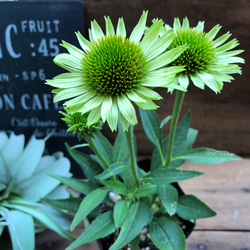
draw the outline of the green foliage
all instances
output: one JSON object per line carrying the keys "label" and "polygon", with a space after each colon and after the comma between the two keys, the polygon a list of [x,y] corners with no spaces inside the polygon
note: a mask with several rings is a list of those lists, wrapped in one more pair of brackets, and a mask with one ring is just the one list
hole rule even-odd
{"label": "green foliage", "polygon": [[[71,205],[64,200],[45,201],[55,206],[73,211],[78,204],[78,208],[70,228],[72,229],[88,215],[93,219],[91,224],[79,238],[66,249],[73,249],[92,240],[104,237],[116,231],[118,237],[109,250],[119,249],[129,243],[135,249],[139,249],[138,243],[141,231],[144,227],[148,228],[151,239],[159,249],[174,250],[184,250],[186,245],[184,232],[180,226],[179,218],[189,221],[216,215],[214,211],[196,197],[191,195],[180,195],[173,183],[203,175],[203,172],[179,169],[178,167],[185,161],[208,164],[241,159],[230,153],[205,148],[191,149],[198,134],[197,130],[190,128],[191,112],[187,112],[175,130],[172,152],[169,166],[165,166],[169,140],[169,136],[163,137],[163,129],[165,124],[171,120],[171,115],[160,121],[155,111],[139,109],[143,126],[148,139],[156,146],[151,158],[150,169],[145,171],[138,166],[133,171],[131,156],[136,155],[136,142],[132,131],[125,132],[119,129],[113,145],[100,133],[96,134],[94,139],[88,141],[95,154],[87,155],[67,146],[70,153],[80,165],[88,180],[81,180],[55,175],[51,175],[56,179],[82,192],[85,196],[81,203],[76,199]],[[98,208],[100,204],[108,204],[112,210],[104,213]]]}

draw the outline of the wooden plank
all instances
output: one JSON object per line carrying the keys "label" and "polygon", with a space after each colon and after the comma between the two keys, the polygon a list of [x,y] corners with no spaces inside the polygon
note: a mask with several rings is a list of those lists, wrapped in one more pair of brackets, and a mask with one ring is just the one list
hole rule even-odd
{"label": "wooden plank", "polygon": [[250,248],[250,232],[233,232],[211,231],[194,231],[189,237],[187,240],[187,250],[249,250]]}
{"label": "wooden plank", "polygon": [[204,219],[198,219],[196,225],[196,229],[223,230],[250,230],[250,215],[249,211],[250,197],[249,193],[250,191],[250,159],[245,159],[241,161],[235,161],[212,165],[196,164],[186,162],[181,168],[191,170],[197,170],[205,173],[205,175],[180,182],[180,185],[186,194],[194,194],[217,212],[217,216]]}

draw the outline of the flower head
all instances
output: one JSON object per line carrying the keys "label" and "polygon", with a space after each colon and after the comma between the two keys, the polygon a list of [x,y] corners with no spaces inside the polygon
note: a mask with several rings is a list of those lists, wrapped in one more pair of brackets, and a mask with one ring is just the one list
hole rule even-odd
{"label": "flower head", "polygon": [[[76,35],[82,50],[68,43],[63,41],[62,46],[68,50],[68,53],[63,53],[56,56],[54,62],[70,72],[56,76],[53,80],[47,80],[47,84],[57,88],[52,92],[56,93],[55,101],[65,101],[64,105],[69,108],[71,113],[89,114],[87,118],[87,125],[91,125],[102,119],[103,122],[107,122],[112,131],[117,129],[118,119],[120,120],[123,130],[127,130],[130,124],[135,125],[137,121],[135,109],[133,103],[144,109],[157,109],[157,105],[152,101],[161,99],[160,95],[152,89],[156,87],[174,88],[175,74],[180,72],[184,68],[178,66],[170,67],[166,67],[166,62],[170,63],[178,57],[185,49],[185,45],[166,51],[174,38],[172,30],[167,31],[163,36],[159,36],[164,24],[161,20],[156,20],[145,34],[147,16],[147,12],[143,12],[142,16],[128,38],[126,35],[125,23],[121,17],[118,21],[116,32],[109,17],[105,17],[106,31],[106,35],[95,20],[93,21],[89,30],[89,41],[82,36],[79,32]],[[175,88],[179,88],[177,84]]]}
{"label": "flower head", "polygon": [[102,129],[102,123],[103,122],[99,121],[91,125],[87,125],[87,123],[88,113],[82,114],[78,112],[71,114],[70,113],[68,109],[65,109],[66,112],[58,111],[64,116],[62,119],[68,126],[69,127],[67,131],[71,131],[73,134],[77,136],[79,140],[84,139],[85,139],[88,137],[93,137],[94,134],[98,131]]}
{"label": "flower head", "polygon": [[[244,63],[244,60],[236,55],[243,53],[243,50],[233,50],[238,44],[236,39],[226,42],[231,35],[229,32],[214,40],[215,37],[221,28],[218,24],[207,33],[204,32],[204,22],[199,22],[196,27],[190,28],[189,22],[187,18],[184,18],[182,25],[177,17],[174,21],[173,28],[175,34],[175,38],[169,48],[170,49],[186,44],[189,47],[171,64],[174,65],[185,66],[185,71],[178,74],[178,79],[179,83],[182,87],[187,88],[191,79],[194,85],[202,89],[207,86],[215,92],[220,92],[223,87],[223,82],[230,82],[234,78],[230,75],[237,73],[241,74],[241,69],[236,63]],[[172,29],[170,26],[166,25],[166,31]]]}

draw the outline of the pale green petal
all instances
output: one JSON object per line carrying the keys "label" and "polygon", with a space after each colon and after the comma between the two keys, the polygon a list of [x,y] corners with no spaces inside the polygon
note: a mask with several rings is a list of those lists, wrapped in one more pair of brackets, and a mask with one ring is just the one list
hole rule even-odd
{"label": "pale green petal", "polygon": [[154,88],[157,87],[165,87],[165,88],[169,86],[169,84],[175,81],[176,79],[176,77],[159,77],[155,78],[151,77],[147,77],[141,84],[141,86]]}
{"label": "pale green petal", "polygon": [[92,125],[96,123],[100,120],[101,116],[101,106],[98,107],[91,110],[88,116],[87,126],[88,124],[88,126]]}
{"label": "pale green petal", "polygon": [[110,17],[104,17],[105,19],[106,31],[106,35],[109,36],[110,35],[115,34],[114,28],[112,23]]}
{"label": "pale green petal", "polygon": [[101,110],[101,116],[103,121],[106,121],[108,115],[112,106],[112,100],[111,96],[105,96],[102,103]]}
{"label": "pale green petal", "polygon": [[186,29],[190,28],[189,21],[187,17],[186,16],[183,20],[182,29]]}
{"label": "pale green petal", "polygon": [[[151,99],[154,100],[159,100],[163,98],[156,92],[155,91],[148,88],[142,86],[138,86],[135,90],[135,92],[141,95]],[[138,102],[140,102],[139,100]]]}
{"label": "pale green petal", "polygon": [[157,57],[163,52],[167,49],[172,42],[175,36],[172,30],[170,30],[166,32],[165,33],[162,37],[161,36],[158,40],[154,45],[150,48],[149,49],[145,55],[146,56],[148,61],[149,61]]}
{"label": "pale green petal", "polygon": [[134,102],[142,102],[140,103],[146,102],[145,98],[144,98],[136,93],[137,92],[136,89],[133,91],[131,91],[127,93],[126,94],[129,99]]}
{"label": "pale green petal", "polygon": [[179,83],[184,89],[188,89],[187,88],[189,84],[189,80],[188,76],[184,73],[183,73],[179,75],[178,78]]}
{"label": "pale green petal", "polygon": [[[81,106],[82,109],[82,104],[86,104],[84,103],[91,99],[95,96],[96,96],[96,92],[94,91],[87,91],[83,93],[79,93],[81,94],[79,96],[72,99],[68,101],[67,101],[64,103],[67,107],[74,106],[75,111],[77,107]],[[74,110],[73,114],[75,112]]]}
{"label": "pale green petal", "polygon": [[55,95],[54,100],[56,102],[64,100],[71,98],[76,97],[85,93],[86,92],[86,88],[85,88],[81,86],[79,87],[63,89],[58,89],[61,91],[59,92]]}
{"label": "pale green petal", "polygon": [[216,81],[225,82],[231,82],[234,78],[230,75],[223,73],[218,70],[219,71],[207,71],[209,74],[213,76]]}
{"label": "pale green petal", "polygon": [[232,64],[226,65],[218,65],[212,64],[207,67],[207,70],[218,71],[218,70],[223,73],[228,74],[234,74],[236,73],[241,74],[241,67],[240,67],[237,65]]}
{"label": "pale green petal", "polygon": [[81,50],[74,46],[64,41],[61,42],[63,43],[62,46],[67,49],[70,54],[81,59],[83,58],[81,57],[83,57],[85,53]]}
{"label": "pale green petal", "polygon": [[7,144],[9,139],[8,138],[7,134],[3,131],[0,131],[0,150],[3,150]]}
{"label": "pale green petal", "polygon": [[91,22],[91,31],[93,40],[96,41],[99,39],[100,39],[105,36],[104,35],[104,34],[101,28],[97,22],[95,21],[97,20],[95,20]]}
{"label": "pale green petal", "polygon": [[192,74],[194,75],[190,75],[191,80],[196,87],[203,89],[205,88],[205,84],[203,80],[196,74]]}
{"label": "pale green petal", "polygon": [[167,65],[176,59],[180,54],[184,52],[187,47],[186,45],[181,45],[183,46],[179,46],[164,53],[157,58],[154,59],[149,62],[148,65],[147,64],[149,70],[152,71],[156,69],[160,68]]}
{"label": "pale green petal", "polygon": [[159,106],[156,105],[152,100],[148,99],[147,100],[147,101],[143,103],[136,103],[138,107],[139,107],[146,110],[154,110],[158,108]]}
{"label": "pale green petal", "polygon": [[234,39],[229,42],[221,46],[216,49],[216,53],[221,52],[227,51],[232,49],[239,45],[238,41],[235,39]]}
{"label": "pale green petal", "polygon": [[133,106],[127,97],[123,95],[117,97],[117,104],[120,112],[129,123],[133,125],[137,124],[137,120],[135,110]]}
{"label": "pale green petal", "polygon": [[126,37],[126,30],[123,18],[119,18],[118,21],[116,33],[117,36],[121,35],[122,37]]}
{"label": "pale green petal", "polygon": [[87,51],[91,44],[88,40],[84,38],[80,32],[76,32],[78,33],[75,33],[77,37],[78,41],[80,45],[84,51]]}
{"label": "pale green petal", "polygon": [[61,67],[69,71],[73,70],[74,71],[80,71],[81,69],[81,61],[80,59],[69,54],[64,53],[60,53],[62,54],[58,54],[54,59],[54,62]]}
{"label": "pale green petal", "polygon": [[46,84],[47,84],[54,87],[61,88],[67,88],[76,87],[81,85],[84,84],[83,78],[81,77],[72,77],[72,79],[67,78],[65,79],[62,78],[60,79],[46,80]]}
{"label": "pale green petal", "polygon": [[203,32],[204,28],[204,21],[199,21],[196,27],[194,28],[199,32]]}
{"label": "pale green petal", "polygon": [[157,40],[161,30],[163,26],[163,22],[161,20],[157,20],[157,21],[153,23],[153,24],[146,33],[146,35],[145,35],[140,43],[140,46],[144,54],[147,54],[147,51],[151,49],[150,48],[155,42]]}
{"label": "pale green petal", "polygon": [[99,106],[100,110],[101,110],[101,106],[104,96],[98,96],[100,95],[96,96],[95,96],[87,101],[88,102],[85,102],[84,106],[78,111],[82,113],[83,113],[83,114],[97,108]]}
{"label": "pale green petal", "polygon": [[200,72],[196,74],[204,81],[206,85],[216,93],[220,92],[221,88],[221,85],[218,84],[213,77],[213,76],[208,73],[204,72]]}
{"label": "pale green petal", "polygon": [[147,17],[148,11],[143,11],[143,13],[138,23],[134,28],[130,35],[129,39],[137,44],[138,44],[142,37],[144,32],[147,19]]}
{"label": "pale green petal", "polygon": [[228,58],[239,54],[245,51],[243,50],[232,50],[234,51],[222,52],[217,53],[216,59],[217,58]]}
{"label": "pale green petal", "polygon": [[215,47],[218,47],[226,41],[231,35],[228,31],[227,33],[226,33],[215,40],[213,42],[215,45]]}
{"label": "pale green petal", "polygon": [[88,30],[90,43],[94,43],[95,41],[93,37],[92,30],[89,28]]}
{"label": "pale green petal", "polygon": [[244,63],[244,59],[240,57],[231,57],[227,58],[216,58],[214,62],[214,64],[220,65],[220,64],[224,65],[222,64],[239,63]]}
{"label": "pale green petal", "polygon": [[179,19],[180,18],[174,18],[174,20],[173,27],[175,31],[181,29],[182,27],[181,28],[181,23]]}
{"label": "pale green petal", "polygon": [[221,28],[221,26],[219,25],[217,25],[213,27],[207,34],[210,38],[212,41],[214,39]]}
{"label": "pale green petal", "polygon": [[129,123],[127,120],[119,110],[119,120],[122,126],[123,131],[127,131],[130,125],[130,121]]}
{"label": "pale green petal", "polygon": [[118,119],[118,110],[117,103],[115,98],[113,98],[112,101],[112,106],[110,111],[107,117],[107,121],[112,132],[113,131],[117,129]]}

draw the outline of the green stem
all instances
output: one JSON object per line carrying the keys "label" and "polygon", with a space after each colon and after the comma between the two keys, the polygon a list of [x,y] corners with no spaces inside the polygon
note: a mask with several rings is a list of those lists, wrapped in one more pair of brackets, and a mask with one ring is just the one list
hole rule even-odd
{"label": "green stem", "polygon": [[130,158],[130,164],[132,172],[133,175],[136,183],[137,187],[139,187],[139,179],[137,171],[137,163],[135,151],[135,148],[133,140],[133,130],[131,126],[130,125],[128,131],[125,132],[126,136],[127,142]]}
{"label": "green stem", "polygon": [[94,153],[101,161],[106,169],[110,168],[109,167],[109,164],[100,152],[94,143],[92,137],[88,137],[87,139],[86,137],[86,140],[90,147]]}
{"label": "green stem", "polygon": [[174,141],[175,132],[179,116],[181,110],[182,104],[184,98],[185,92],[178,90],[176,90],[176,95],[175,100],[172,117],[170,128],[168,145],[167,152],[166,162],[165,163],[164,168],[167,168],[169,165],[171,161],[173,145]]}

